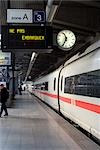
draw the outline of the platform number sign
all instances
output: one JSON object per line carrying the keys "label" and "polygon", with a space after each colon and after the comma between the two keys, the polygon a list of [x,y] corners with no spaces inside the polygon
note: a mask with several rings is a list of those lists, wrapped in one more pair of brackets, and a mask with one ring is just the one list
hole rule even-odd
{"label": "platform number sign", "polygon": [[43,11],[34,11],[34,22],[37,23],[44,23],[45,21],[45,12]]}

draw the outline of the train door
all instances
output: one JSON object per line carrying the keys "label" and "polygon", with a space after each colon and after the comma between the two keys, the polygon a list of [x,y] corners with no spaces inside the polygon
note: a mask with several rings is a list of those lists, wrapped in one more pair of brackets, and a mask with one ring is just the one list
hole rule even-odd
{"label": "train door", "polygon": [[64,84],[64,77],[62,73],[60,74],[59,85],[59,94],[58,92],[59,99],[58,97],[59,102],[58,103],[60,108],[59,108],[61,113],[63,114],[64,110],[64,106],[63,99],[65,98],[63,98]]}

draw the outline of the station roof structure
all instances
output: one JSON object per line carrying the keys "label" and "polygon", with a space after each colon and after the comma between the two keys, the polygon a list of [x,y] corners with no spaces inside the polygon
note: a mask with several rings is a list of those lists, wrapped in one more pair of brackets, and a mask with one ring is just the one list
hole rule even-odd
{"label": "station roof structure", "polygon": [[[21,74],[23,79],[25,78],[28,71],[29,71],[29,77],[30,75],[32,80],[33,80],[42,75],[44,75],[52,71],[58,67],[68,59],[78,52],[83,51],[92,43],[100,37],[99,32],[100,34],[100,1],[92,0],[87,1],[79,0],[0,0],[0,25],[5,25],[7,24],[6,15],[6,11],[8,8],[13,9],[26,9],[41,10],[41,9],[46,11],[46,18],[47,24],[51,25],[53,29],[53,49],[51,52],[38,54],[30,70],[29,69],[29,64],[31,59],[32,53],[32,51],[24,52],[16,52],[15,50],[15,69]],[[59,31],[63,30],[64,29],[72,30],[75,34],[77,39],[76,42],[75,46],[69,51],[64,51],[62,50],[57,46],[56,37]]]}

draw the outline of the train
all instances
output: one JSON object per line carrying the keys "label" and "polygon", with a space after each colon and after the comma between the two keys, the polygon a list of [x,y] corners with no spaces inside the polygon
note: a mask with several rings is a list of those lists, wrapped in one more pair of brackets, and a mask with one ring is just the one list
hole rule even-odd
{"label": "train", "polygon": [[30,88],[30,92],[52,107],[54,109],[62,114],[67,118],[68,118],[77,124],[86,131],[95,137],[99,140],[100,140],[100,40],[99,40],[89,46],[83,53],[78,53],[68,60],[56,70],[40,78],[36,79],[33,83],[32,88]]}

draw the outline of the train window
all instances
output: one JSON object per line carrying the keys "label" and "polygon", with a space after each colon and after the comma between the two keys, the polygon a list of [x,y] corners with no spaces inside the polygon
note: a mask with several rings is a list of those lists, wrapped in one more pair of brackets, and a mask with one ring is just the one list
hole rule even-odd
{"label": "train window", "polygon": [[45,82],[45,89],[47,92],[48,88],[48,82]]}
{"label": "train window", "polygon": [[56,89],[56,78],[54,78],[54,92]]}
{"label": "train window", "polygon": [[99,91],[100,87],[100,70],[96,70],[98,71],[94,71],[82,74],[69,77],[65,78],[65,80],[64,93],[76,94],[81,95],[95,97],[100,97],[100,89]]}
{"label": "train window", "polygon": [[65,84],[64,89],[64,93],[71,93],[71,89],[72,77],[69,77],[65,78]]}
{"label": "train window", "polygon": [[42,83],[41,86],[41,90],[45,90],[45,83]]}
{"label": "train window", "polygon": [[35,89],[44,90],[48,90],[48,82],[44,82],[44,83],[37,84],[35,85]]}
{"label": "train window", "polygon": [[63,82],[63,75],[61,78],[61,90],[62,92]]}

